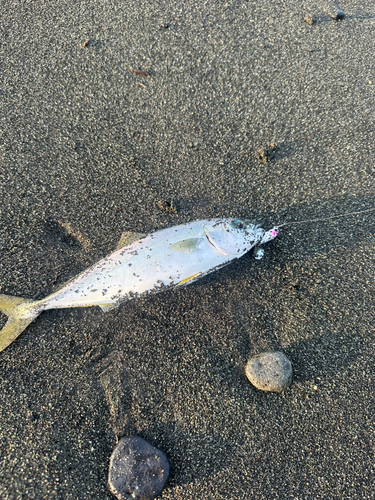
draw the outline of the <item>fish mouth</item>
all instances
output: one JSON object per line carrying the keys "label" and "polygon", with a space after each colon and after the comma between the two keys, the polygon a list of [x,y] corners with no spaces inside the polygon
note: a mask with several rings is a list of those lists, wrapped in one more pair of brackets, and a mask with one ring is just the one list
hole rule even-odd
{"label": "fish mouth", "polygon": [[213,239],[211,239],[206,228],[206,223],[203,227],[204,234],[206,238],[209,243],[216,251],[222,255],[226,256],[231,255],[229,252],[227,252],[219,247],[215,242]]}

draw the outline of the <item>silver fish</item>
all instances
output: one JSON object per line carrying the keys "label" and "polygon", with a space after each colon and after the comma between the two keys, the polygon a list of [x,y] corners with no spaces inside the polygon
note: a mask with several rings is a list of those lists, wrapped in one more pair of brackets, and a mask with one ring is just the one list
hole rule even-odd
{"label": "silver fish", "polygon": [[188,284],[240,257],[256,245],[261,245],[277,237],[277,228],[266,231],[248,221],[223,219],[211,219],[192,222],[154,232],[146,236],[137,234],[121,239],[117,250],[73,279],[46,298],[37,301],[0,294],[0,310],[8,316],[8,321],[0,332],[0,352],[13,342],[41,312],[50,309],[78,307],[98,306],[107,311],[130,299],[161,291],[167,288]]}

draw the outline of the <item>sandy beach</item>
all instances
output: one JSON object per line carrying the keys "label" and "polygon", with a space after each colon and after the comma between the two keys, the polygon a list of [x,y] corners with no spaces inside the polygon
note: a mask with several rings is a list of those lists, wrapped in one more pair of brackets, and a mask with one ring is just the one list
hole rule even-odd
{"label": "sandy beach", "polygon": [[[282,223],[321,218],[375,208],[375,6],[372,0],[340,2],[345,18],[333,20],[334,3],[284,0],[176,1],[0,1],[0,293],[39,300],[115,249],[123,231],[146,233],[190,221],[216,217],[247,218],[267,229]],[[282,227],[278,238],[266,245],[263,260],[255,260],[251,253],[192,285],[125,304],[105,314],[97,307],[46,311],[0,356],[0,498],[6,500],[31,499],[112,500],[107,484],[109,457],[120,436],[138,435],[167,454],[172,470],[161,500],[375,499],[375,330],[374,325],[375,211],[330,220]],[[268,350],[282,351],[293,363],[293,385],[282,394],[259,392],[244,376],[248,358]],[[7,319],[0,314],[1,328]]]}

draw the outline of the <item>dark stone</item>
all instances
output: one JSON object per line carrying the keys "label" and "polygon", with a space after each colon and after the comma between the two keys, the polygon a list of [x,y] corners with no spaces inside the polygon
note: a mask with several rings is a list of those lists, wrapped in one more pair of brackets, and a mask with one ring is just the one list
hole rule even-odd
{"label": "dark stone", "polygon": [[338,20],[336,21],[344,19],[345,15],[344,11],[340,10],[342,9],[337,9],[335,13],[334,14],[333,16],[332,14],[333,19]]}
{"label": "dark stone", "polygon": [[116,446],[111,456],[108,481],[111,492],[120,500],[144,500],[153,499],[160,494],[168,478],[170,469],[168,461],[166,457],[161,451],[147,443],[144,439],[135,436],[123,437]]}
{"label": "dark stone", "polygon": [[247,377],[252,384],[260,390],[264,391],[281,392],[291,385],[293,372],[291,363],[287,357],[281,352],[267,352],[258,355],[250,359],[247,364],[245,369]]}

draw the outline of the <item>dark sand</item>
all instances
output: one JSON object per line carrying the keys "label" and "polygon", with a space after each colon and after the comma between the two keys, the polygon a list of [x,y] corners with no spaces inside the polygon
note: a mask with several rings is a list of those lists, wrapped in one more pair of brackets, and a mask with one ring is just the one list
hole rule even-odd
{"label": "dark sand", "polygon": [[[341,6],[348,16],[339,23],[329,18],[325,3],[286,0],[178,1],[17,1],[2,0],[0,14],[0,232],[0,292],[39,299],[113,249],[123,230],[146,232],[187,221],[215,216],[248,217],[268,228],[276,223],[326,216],[375,207],[375,61],[374,54],[375,8],[373,0],[344,1]],[[374,385],[374,213],[285,228],[258,263],[251,255],[187,288],[126,304],[104,315],[98,308],[52,311],[43,314],[0,357],[0,499],[50,499],[110,500],[107,481],[109,457],[119,435],[137,434],[164,451],[171,461],[171,477],[161,497],[166,500],[275,499],[374,499]],[[268,349],[280,349],[293,361],[295,381],[285,395],[260,393],[247,382],[243,370],[248,357]],[[274,142],[279,146],[269,162],[261,163],[254,154]],[[312,27],[302,20],[306,11],[318,15],[318,23]],[[130,68],[148,72],[149,77],[131,72]]]}

